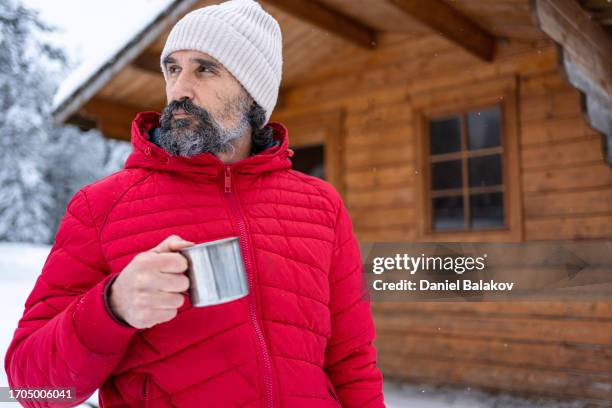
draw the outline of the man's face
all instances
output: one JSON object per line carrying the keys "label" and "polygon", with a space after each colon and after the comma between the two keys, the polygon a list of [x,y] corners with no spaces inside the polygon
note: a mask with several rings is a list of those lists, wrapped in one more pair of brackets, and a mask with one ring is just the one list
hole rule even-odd
{"label": "man's face", "polygon": [[233,148],[231,141],[244,135],[249,129],[248,112],[253,101],[241,85],[221,64],[208,54],[191,50],[181,50],[171,54],[163,61],[167,72],[166,92],[168,104],[162,112],[160,135],[160,145],[171,154],[181,156],[190,156],[207,152],[215,154],[231,152]]}

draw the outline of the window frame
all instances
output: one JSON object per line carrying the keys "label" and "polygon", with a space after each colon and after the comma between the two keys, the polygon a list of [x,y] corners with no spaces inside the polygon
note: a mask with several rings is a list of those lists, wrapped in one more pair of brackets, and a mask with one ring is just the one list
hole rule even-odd
{"label": "window frame", "polygon": [[343,125],[346,113],[344,109],[333,109],[324,111],[286,111],[278,110],[273,113],[270,122],[281,122],[287,127],[290,133],[289,142],[290,149],[315,145],[322,145],[324,149],[324,162],[326,181],[333,185],[339,194],[345,199],[344,164],[344,141],[345,137]]}
{"label": "window frame", "polygon": [[[520,171],[519,164],[517,89],[517,77],[511,77],[488,82],[481,82],[451,89],[434,91],[425,95],[413,97],[415,125],[417,161],[416,167],[417,185],[417,241],[473,242],[480,241],[519,242],[523,240]],[[501,116],[500,121],[501,141],[499,147],[479,149],[485,151],[501,150],[504,217],[504,227],[461,230],[433,230],[433,213],[431,179],[431,173],[429,124],[431,120],[460,115],[462,144],[467,141],[467,116],[467,112],[487,109],[495,106],[499,107]],[[466,205],[465,190],[470,188],[467,181],[469,177],[468,160],[462,157],[472,157],[469,150],[462,150],[457,154],[462,161],[463,186],[461,188],[461,197]],[[469,210],[464,207],[464,217]],[[469,206],[469,191],[466,202]]]}

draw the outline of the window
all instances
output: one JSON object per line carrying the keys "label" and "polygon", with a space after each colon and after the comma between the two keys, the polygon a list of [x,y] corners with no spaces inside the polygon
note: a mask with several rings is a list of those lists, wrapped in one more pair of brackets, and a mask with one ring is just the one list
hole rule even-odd
{"label": "window", "polygon": [[431,227],[433,231],[450,230],[473,230],[504,227],[504,189],[502,169],[503,153],[501,142],[501,110],[499,106],[492,106],[481,109],[458,113],[448,116],[430,119],[428,128],[431,216]]}
{"label": "window", "polygon": [[293,148],[295,155],[291,158],[293,169],[325,180],[324,151],[324,147],[321,143],[317,145]]}
{"label": "window", "polygon": [[343,126],[345,113],[343,109],[336,109],[313,112],[292,111],[286,112],[276,109],[270,121],[279,122],[285,125],[289,132],[289,147],[295,152],[291,159],[293,169],[328,181],[342,196],[344,193],[344,183],[342,174],[344,153],[343,148],[344,139]]}
{"label": "window", "polygon": [[518,140],[517,77],[510,76],[485,81],[427,91],[412,96],[415,137],[416,164],[415,168],[416,218],[416,236],[419,241],[523,241],[522,213],[520,189],[520,174],[518,154],[519,145]]}

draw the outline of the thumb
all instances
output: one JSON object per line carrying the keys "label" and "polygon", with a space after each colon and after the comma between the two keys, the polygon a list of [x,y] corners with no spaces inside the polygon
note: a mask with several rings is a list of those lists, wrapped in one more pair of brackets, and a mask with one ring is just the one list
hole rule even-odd
{"label": "thumb", "polygon": [[190,241],[185,240],[177,235],[171,235],[161,242],[155,247],[150,250],[156,252],[171,252],[175,251],[191,246],[195,245],[195,243]]}

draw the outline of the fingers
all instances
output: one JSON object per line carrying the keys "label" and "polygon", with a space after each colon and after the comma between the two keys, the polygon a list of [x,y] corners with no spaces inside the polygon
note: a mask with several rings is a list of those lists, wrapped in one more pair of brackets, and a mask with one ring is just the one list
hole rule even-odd
{"label": "fingers", "polygon": [[190,241],[185,240],[177,235],[171,235],[164,240],[155,247],[151,249],[151,251],[160,253],[173,252],[183,248],[195,245],[195,243]]}
{"label": "fingers", "polygon": [[137,255],[137,261],[140,267],[149,271],[169,273],[181,273],[187,270],[188,266],[187,259],[179,253],[173,253],[169,252],[159,253],[148,251]]}
{"label": "fingers", "polygon": [[157,291],[153,292],[139,293],[135,295],[134,302],[134,306],[140,310],[150,311],[159,310],[175,310],[179,308],[183,305],[185,297],[179,293],[171,293]]}
{"label": "fingers", "polygon": [[176,317],[177,315],[177,309],[153,309],[145,313],[149,321],[156,322],[152,324],[144,325],[148,328],[160,323],[168,321]]}
{"label": "fingers", "polygon": [[175,310],[179,308],[183,305],[185,299],[183,295],[178,293],[157,292],[154,296],[155,296],[155,304],[153,305],[153,309],[164,310]]}
{"label": "fingers", "polygon": [[184,292],[188,290],[190,285],[190,281],[188,277],[184,274],[178,274],[160,273],[157,277],[153,286],[153,289],[159,291],[173,293],[177,293]]}

